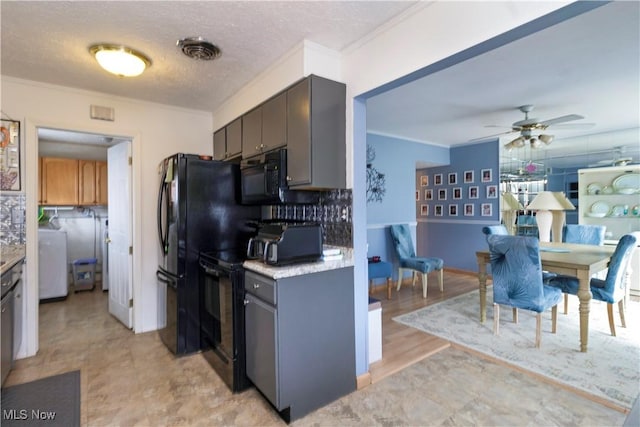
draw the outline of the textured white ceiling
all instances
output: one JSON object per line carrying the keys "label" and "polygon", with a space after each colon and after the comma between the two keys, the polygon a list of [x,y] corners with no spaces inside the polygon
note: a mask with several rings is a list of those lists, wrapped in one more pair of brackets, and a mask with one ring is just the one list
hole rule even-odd
{"label": "textured white ceiling", "polygon": [[[1,74],[10,76],[207,111],[212,111],[285,53],[305,39],[339,51],[417,3],[397,1],[208,1],[194,2],[172,1],[132,1],[49,2],[1,1],[0,5],[1,31]],[[640,56],[640,1],[611,3],[495,50],[371,99],[367,103],[367,125],[369,131],[414,140],[447,145],[463,144],[472,139],[508,130],[510,124],[523,118],[517,107],[524,104],[536,104],[532,117],[543,119],[574,113],[586,116],[582,122],[596,123],[589,131],[552,131],[558,139],[535,155],[551,159],[564,157],[564,165],[583,151],[601,151],[610,158],[606,150],[625,144],[624,152],[639,161],[638,131],[627,142],[596,137],[576,141],[570,137],[640,126]],[[152,57],[153,65],[141,77],[133,79],[118,78],[101,70],[86,49],[97,42],[124,43]],[[201,36],[222,48],[222,56],[214,61],[196,61],[183,55],[176,45],[178,38]]]}
{"label": "textured white ceiling", "polygon": [[[203,1],[196,2],[181,1],[1,1],[2,74],[26,79],[91,90],[189,108],[212,111],[280,57],[305,39],[338,51],[362,37],[415,3],[404,1]],[[142,76],[134,79],[119,78],[100,69],[88,50],[89,45],[102,42],[126,45],[145,53],[154,63]],[[184,55],[176,45],[177,39],[200,36],[222,48],[222,57],[213,61],[197,61]]]}

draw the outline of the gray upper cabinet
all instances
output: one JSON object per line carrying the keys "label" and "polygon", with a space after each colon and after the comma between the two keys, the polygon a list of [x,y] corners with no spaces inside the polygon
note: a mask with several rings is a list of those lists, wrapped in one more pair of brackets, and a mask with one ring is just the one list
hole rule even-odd
{"label": "gray upper cabinet", "polygon": [[215,160],[224,160],[226,157],[226,127],[224,127],[214,132],[213,141],[213,156]]}
{"label": "gray upper cabinet", "polygon": [[252,110],[242,116],[242,157],[245,158],[260,154],[262,149],[261,145],[262,143],[262,105]]}
{"label": "gray upper cabinet", "polygon": [[242,118],[242,154],[243,158],[249,157],[269,151],[277,148],[286,146],[287,142],[286,111],[286,91],[264,102],[258,107],[245,114]]}
{"label": "gray upper cabinet", "polygon": [[277,148],[287,146],[287,94],[284,92],[265,102],[262,106],[262,139],[263,151],[268,151]]}
{"label": "gray upper cabinet", "polygon": [[215,161],[216,160],[222,160],[231,159],[239,156],[242,152],[242,122],[241,118],[237,118],[226,126],[214,132],[213,151]]}
{"label": "gray upper cabinet", "polygon": [[289,186],[294,189],[317,188],[346,188],[346,160],[345,122],[346,86],[341,83],[312,75],[292,86],[287,92],[287,177]]}

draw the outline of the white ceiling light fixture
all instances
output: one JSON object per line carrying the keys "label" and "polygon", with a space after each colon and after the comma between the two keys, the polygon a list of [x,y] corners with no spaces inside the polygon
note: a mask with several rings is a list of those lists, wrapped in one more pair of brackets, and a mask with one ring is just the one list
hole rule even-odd
{"label": "white ceiling light fixture", "polygon": [[126,46],[110,44],[96,44],[89,48],[90,53],[94,56],[101,67],[111,73],[123,77],[134,77],[140,75],[148,67],[152,64],[151,60],[145,55],[140,52]]}

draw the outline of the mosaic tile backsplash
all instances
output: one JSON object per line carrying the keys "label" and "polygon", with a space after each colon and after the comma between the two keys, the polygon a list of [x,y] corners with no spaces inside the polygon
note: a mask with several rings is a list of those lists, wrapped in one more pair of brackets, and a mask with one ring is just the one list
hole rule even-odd
{"label": "mosaic tile backsplash", "polygon": [[26,198],[24,193],[2,192],[0,195],[0,244],[4,245],[25,244],[26,237],[25,220],[25,214]]}
{"label": "mosaic tile backsplash", "polygon": [[320,199],[318,204],[296,204],[272,206],[270,215],[273,219],[306,221],[317,222],[322,225],[324,241],[324,244],[348,247],[353,247],[352,238],[352,190],[348,189],[337,189],[321,192]]}

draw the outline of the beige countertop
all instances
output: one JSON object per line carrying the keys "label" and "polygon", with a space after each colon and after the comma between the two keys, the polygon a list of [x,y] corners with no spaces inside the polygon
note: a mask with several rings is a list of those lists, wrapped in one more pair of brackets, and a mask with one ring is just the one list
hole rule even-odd
{"label": "beige countertop", "polygon": [[[243,263],[244,268],[274,279],[297,276],[319,272],[349,267],[353,266],[353,249],[346,247],[339,247],[343,256],[342,259],[329,261],[321,260],[316,262],[304,263],[281,266],[273,266],[265,264],[259,261],[249,260]],[[325,249],[329,248],[325,245]]]}
{"label": "beige countertop", "polygon": [[21,261],[25,258],[25,252],[26,248],[25,245],[2,245],[0,252],[0,275],[12,267],[17,263]]}

